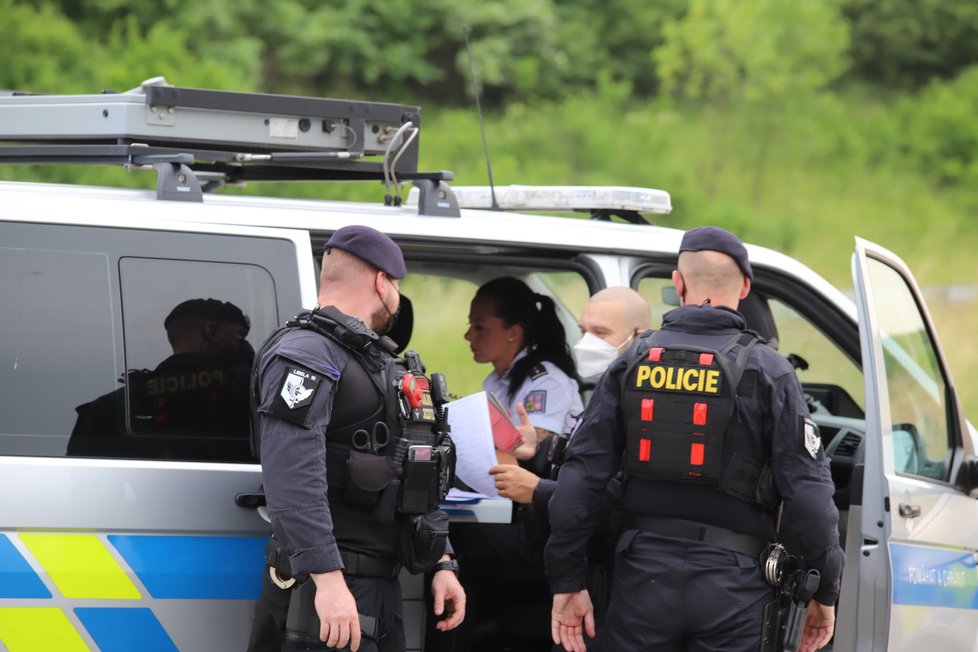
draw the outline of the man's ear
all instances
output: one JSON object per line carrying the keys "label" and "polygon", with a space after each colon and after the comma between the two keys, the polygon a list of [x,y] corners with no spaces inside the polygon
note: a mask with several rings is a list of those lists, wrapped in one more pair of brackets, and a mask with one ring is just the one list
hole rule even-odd
{"label": "man's ear", "polygon": [[751,287],[751,281],[748,277],[744,277],[744,282],[739,295],[739,299],[741,300],[745,299],[748,295],[750,291]]}
{"label": "man's ear", "polygon": [[205,341],[210,342],[218,341],[218,327],[216,323],[212,321],[205,321],[201,329]]}
{"label": "man's ear", "polygon": [[685,305],[685,282],[683,277],[679,270],[673,270],[672,275],[672,281],[676,289],[677,295],[680,301],[680,305]]}

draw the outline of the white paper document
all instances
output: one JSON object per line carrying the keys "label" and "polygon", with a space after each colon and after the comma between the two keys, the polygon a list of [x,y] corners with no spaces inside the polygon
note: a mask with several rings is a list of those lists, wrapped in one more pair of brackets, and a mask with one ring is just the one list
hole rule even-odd
{"label": "white paper document", "polygon": [[451,437],[455,443],[457,456],[456,475],[468,486],[487,497],[500,498],[495,488],[493,479],[487,470],[498,463],[493,442],[487,395],[482,391],[445,404],[448,409],[448,421],[451,427]]}

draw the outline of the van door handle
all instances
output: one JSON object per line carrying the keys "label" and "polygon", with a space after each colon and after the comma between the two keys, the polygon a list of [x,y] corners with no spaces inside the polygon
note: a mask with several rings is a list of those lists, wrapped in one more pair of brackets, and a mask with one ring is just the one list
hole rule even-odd
{"label": "van door handle", "polygon": [[240,493],[236,495],[234,501],[237,506],[244,508],[251,508],[253,509],[267,505],[264,492],[247,492],[245,493]]}
{"label": "van door handle", "polygon": [[917,504],[908,504],[900,503],[898,509],[899,515],[905,518],[914,518],[921,515],[921,507]]}

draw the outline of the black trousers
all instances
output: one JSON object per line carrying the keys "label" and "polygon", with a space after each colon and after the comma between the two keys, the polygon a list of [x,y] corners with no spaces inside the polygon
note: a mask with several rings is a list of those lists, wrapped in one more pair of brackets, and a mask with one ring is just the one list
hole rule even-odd
{"label": "black trousers", "polygon": [[[371,578],[347,575],[345,580],[356,601],[358,612],[376,618],[378,622],[378,640],[373,642],[363,637],[359,651],[364,652],[404,652],[406,646],[404,633],[401,590],[398,579]],[[296,652],[332,650],[346,650],[349,648],[329,648],[325,644],[309,645],[285,640],[285,623],[292,589],[281,589],[271,581],[266,567],[263,574],[262,592],[257,603],[247,652]]]}
{"label": "black trousers", "polygon": [[629,529],[620,537],[615,561],[610,606],[601,636],[605,649],[614,650],[669,652],[737,652],[759,649],[764,605],[774,599],[774,589],[764,581],[759,559],[697,542],[666,538]]}
{"label": "black trousers", "polygon": [[551,596],[544,571],[542,553],[544,540],[518,523],[503,524],[463,523],[451,523],[450,538],[461,569],[460,580],[466,592],[466,618],[457,629],[444,633],[435,630],[430,619],[426,631],[426,652],[497,652],[504,649],[519,652],[549,652],[552,647],[550,632]]}

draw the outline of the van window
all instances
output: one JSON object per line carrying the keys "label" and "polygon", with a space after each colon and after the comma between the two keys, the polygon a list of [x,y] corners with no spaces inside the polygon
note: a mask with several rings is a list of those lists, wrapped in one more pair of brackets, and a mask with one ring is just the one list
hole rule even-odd
{"label": "van window", "polygon": [[868,267],[877,305],[887,306],[885,310],[877,311],[880,319],[879,330],[883,351],[890,419],[893,426],[892,455],[895,472],[945,481],[949,479],[951,456],[955,444],[947,402],[948,386],[932,340],[924,322],[911,290],[901,275],[887,264],[868,258]]}
{"label": "van window", "polygon": [[832,414],[856,418],[864,417],[865,401],[864,379],[861,368],[842,352],[838,346],[793,307],[775,298],[768,298],[768,302],[777,330],[779,351],[795,364],[798,377],[809,396]]}
{"label": "van window", "polygon": [[75,419],[75,406],[90,399],[93,388],[109,388],[115,386],[116,366],[115,328],[113,324],[109,258],[105,253],[69,251],[32,247],[5,247],[0,248],[0,342],[0,453],[11,455],[64,455],[67,438]]}
{"label": "van window", "polygon": [[[287,299],[284,310],[297,310],[299,301],[294,269],[295,249],[289,241],[224,235],[10,223],[2,223],[0,233],[0,379],[0,455],[70,456],[211,461],[250,461],[248,382],[253,351],[279,323],[280,301]],[[152,257],[162,252],[178,252],[184,259]]]}
{"label": "van window", "polygon": [[78,416],[67,449],[68,455],[190,460],[243,461],[250,459],[250,414],[248,386],[255,348],[261,344],[255,333],[267,334],[274,327],[263,307],[274,303],[274,285],[266,269],[245,264],[132,257],[123,257],[118,261],[124,340],[125,373],[119,378],[120,386],[77,407]]}

